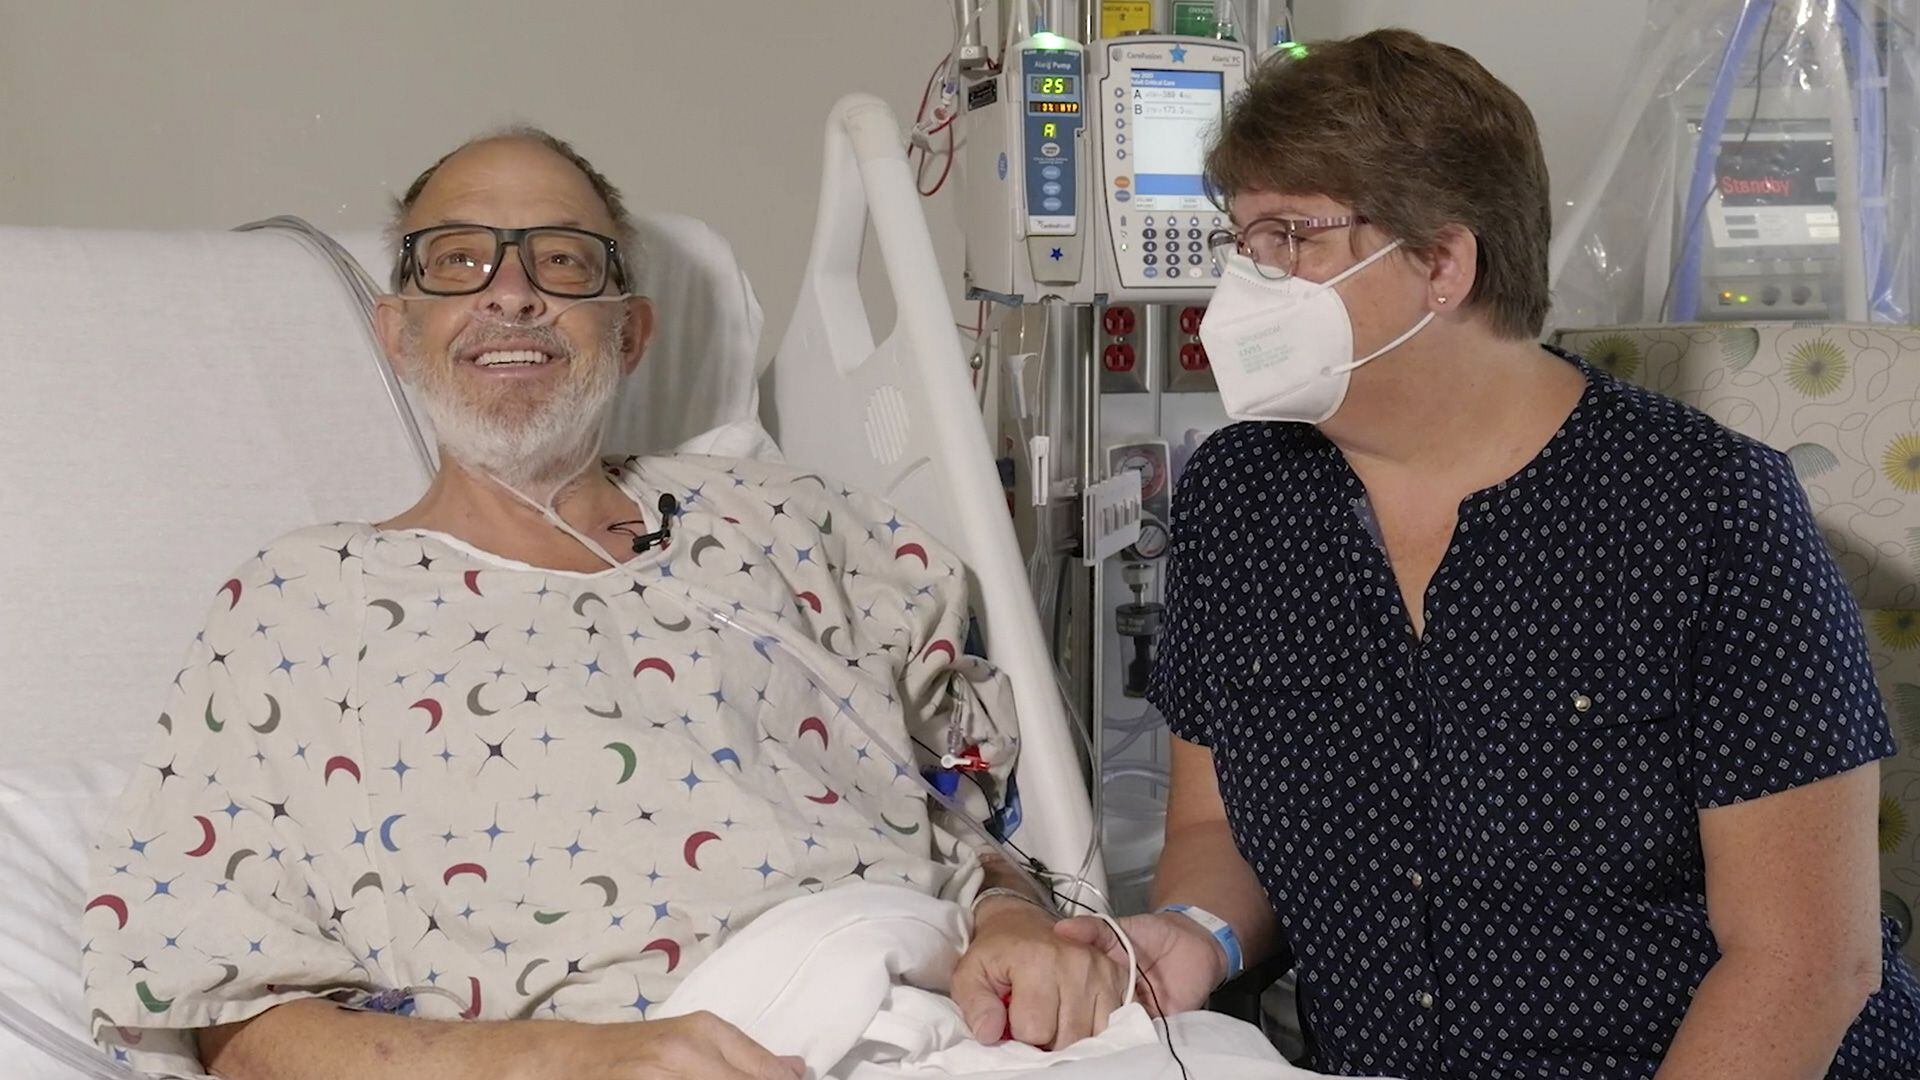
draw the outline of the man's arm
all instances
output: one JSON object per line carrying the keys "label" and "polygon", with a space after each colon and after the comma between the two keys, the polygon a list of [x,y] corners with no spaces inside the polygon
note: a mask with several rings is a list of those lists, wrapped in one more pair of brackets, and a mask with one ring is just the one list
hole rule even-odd
{"label": "man's arm", "polygon": [[1869,765],[1781,793],[1700,813],[1710,921],[1722,956],[1702,982],[1658,1076],[1663,1080],[1815,1080],[1825,1075],[1846,1032],[1879,985],[1882,968],[1875,833],[1878,766]]}
{"label": "man's arm", "polygon": [[317,999],[283,1004],[247,1021],[198,1031],[200,1054],[208,1070],[224,1080],[337,1080],[340,1076],[374,1080],[566,1080],[801,1080],[805,1069],[796,1058],[777,1058],[727,1023],[705,1012],[651,1022],[588,1024],[555,1021],[445,1022],[354,1011]]}
{"label": "man's arm", "polygon": [[1128,973],[1097,949],[1062,939],[1054,932],[1055,918],[1026,879],[997,856],[987,857],[982,887],[1010,889],[1019,896],[994,895],[979,902],[974,911],[974,935],[954,974],[952,993],[977,1041],[997,1043],[1005,1033],[1030,1045],[1059,1049],[1105,1030],[1109,1015],[1121,1005]]}

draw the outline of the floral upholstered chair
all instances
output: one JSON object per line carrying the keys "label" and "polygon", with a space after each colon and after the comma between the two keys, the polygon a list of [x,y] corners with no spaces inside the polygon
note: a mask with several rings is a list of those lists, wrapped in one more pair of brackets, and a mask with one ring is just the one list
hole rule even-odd
{"label": "floral upholstered chair", "polygon": [[1880,841],[1884,908],[1902,927],[1907,955],[1920,964],[1920,939],[1913,930],[1920,907],[1920,326],[1775,323],[1628,327],[1561,331],[1553,343],[1620,377],[1698,407],[1727,426],[1786,452],[1807,493],[1823,533],[1864,611],[1873,661],[1901,750],[1881,767]]}

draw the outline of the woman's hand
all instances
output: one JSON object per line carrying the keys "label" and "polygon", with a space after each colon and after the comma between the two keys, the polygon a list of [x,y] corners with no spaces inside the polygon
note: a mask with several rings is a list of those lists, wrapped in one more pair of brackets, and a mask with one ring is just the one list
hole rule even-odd
{"label": "woman's hand", "polygon": [[[1213,989],[1224,979],[1228,965],[1225,951],[1215,939],[1192,920],[1176,914],[1163,913],[1128,917],[1118,920],[1132,944],[1140,969],[1137,996],[1152,1015],[1165,1016],[1204,1008]],[[1101,950],[1108,958],[1123,966],[1128,962],[1124,947],[1105,921],[1093,918],[1078,918],[1062,921],[1054,930],[1061,939]]]}
{"label": "woman's hand", "polygon": [[1055,934],[1053,917],[1035,904],[1008,897],[994,897],[982,903],[977,913],[975,938],[955,969],[951,994],[977,1040],[989,1044],[999,1042],[1009,1031],[1014,1039],[1038,1047],[1058,1049],[1104,1031],[1110,1014],[1121,1005],[1127,978],[1123,959],[1117,964],[1105,950]]}

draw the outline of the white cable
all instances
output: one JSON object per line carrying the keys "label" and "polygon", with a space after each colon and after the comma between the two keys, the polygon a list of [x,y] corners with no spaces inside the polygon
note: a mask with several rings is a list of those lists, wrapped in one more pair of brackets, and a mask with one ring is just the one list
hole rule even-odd
{"label": "white cable", "polygon": [[1107,925],[1121,944],[1127,958],[1127,974],[1126,987],[1123,997],[1122,1007],[1134,1005],[1136,998],[1136,986],[1145,975],[1139,964],[1135,948],[1129,937],[1114,917],[1108,914],[1100,913],[1095,916]]}

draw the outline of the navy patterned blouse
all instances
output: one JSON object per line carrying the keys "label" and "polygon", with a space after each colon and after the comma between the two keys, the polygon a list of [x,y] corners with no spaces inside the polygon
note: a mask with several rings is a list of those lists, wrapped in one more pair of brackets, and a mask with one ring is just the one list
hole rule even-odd
{"label": "navy patterned blouse", "polygon": [[[1215,433],[1193,457],[1177,493],[1166,636],[1149,695],[1179,737],[1211,748],[1235,843],[1257,874],[1298,957],[1301,1004],[1324,1072],[1410,1077],[1652,1077],[1718,951],[1707,918],[1698,812],[1828,778],[1894,752],[1855,603],[1826,550],[1786,458],[1669,399],[1621,383],[1579,362],[1589,386],[1562,428],[1521,473],[1462,502],[1456,534],[1427,592],[1425,636],[1415,640],[1362,484],[1330,441],[1308,425],[1242,422]],[[1831,1077],[1920,1079],[1920,983],[1898,957],[1888,923],[1884,983],[1844,1041]]]}

